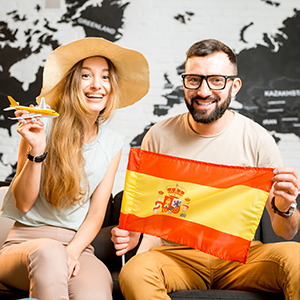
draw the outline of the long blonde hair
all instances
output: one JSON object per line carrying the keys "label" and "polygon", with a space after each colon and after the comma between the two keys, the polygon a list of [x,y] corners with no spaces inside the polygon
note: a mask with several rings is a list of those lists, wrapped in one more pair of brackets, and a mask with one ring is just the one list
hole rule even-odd
{"label": "long blonde hair", "polygon": [[[66,205],[81,204],[86,200],[86,195],[89,194],[89,185],[85,170],[85,162],[82,151],[84,134],[83,129],[86,118],[91,112],[86,103],[84,97],[81,87],[81,73],[83,60],[73,66],[62,81],[62,91],[56,109],[61,116],[53,120],[51,131],[47,144],[48,155],[44,165],[42,183],[42,193],[46,200],[53,206],[59,208],[65,207]],[[96,122],[98,126],[111,118],[119,104],[119,93],[117,71],[111,61],[106,58],[109,68],[109,74],[111,86],[111,91],[106,106],[100,113]]]}

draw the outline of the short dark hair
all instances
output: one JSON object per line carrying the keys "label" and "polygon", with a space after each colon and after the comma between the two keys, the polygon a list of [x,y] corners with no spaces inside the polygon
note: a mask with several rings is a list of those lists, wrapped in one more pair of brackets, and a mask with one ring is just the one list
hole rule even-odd
{"label": "short dark hair", "polygon": [[198,56],[202,57],[210,55],[218,52],[222,52],[226,54],[227,55],[229,60],[233,65],[237,74],[237,60],[236,56],[230,47],[219,41],[214,39],[207,39],[195,43],[189,48],[186,54],[186,61],[190,58],[194,56]]}

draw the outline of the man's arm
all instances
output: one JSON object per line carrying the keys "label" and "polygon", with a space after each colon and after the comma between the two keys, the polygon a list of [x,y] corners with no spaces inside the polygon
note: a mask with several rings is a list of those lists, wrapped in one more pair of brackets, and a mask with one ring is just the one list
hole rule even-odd
{"label": "man's arm", "polygon": [[298,209],[296,209],[293,215],[289,217],[285,217],[273,211],[271,203],[273,197],[275,197],[273,203],[280,212],[288,212],[291,206],[295,201],[298,195],[300,188],[300,180],[296,172],[293,168],[287,167],[282,167],[274,169],[274,176],[273,178],[274,184],[267,200],[266,206],[269,214],[274,232],[285,239],[289,240],[293,238],[297,233],[300,227],[300,213]]}

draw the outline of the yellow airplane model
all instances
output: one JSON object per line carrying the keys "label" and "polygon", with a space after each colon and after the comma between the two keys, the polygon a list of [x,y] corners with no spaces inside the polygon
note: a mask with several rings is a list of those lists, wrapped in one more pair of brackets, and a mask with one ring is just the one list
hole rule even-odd
{"label": "yellow airplane model", "polygon": [[9,117],[9,119],[15,120],[16,119],[21,120],[22,123],[26,123],[26,119],[30,118],[34,122],[35,122],[37,117],[43,117],[54,118],[59,116],[59,114],[48,105],[45,102],[45,98],[43,97],[42,96],[40,105],[33,107],[22,106],[17,102],[10,96],[8,96],[8,98],[11,104],[9,107],[3,109],[4,111],[16,109],[14,110],[24,110],[30,112],[30,114],[27,114],[20,117],[17,117],[13,118]]}

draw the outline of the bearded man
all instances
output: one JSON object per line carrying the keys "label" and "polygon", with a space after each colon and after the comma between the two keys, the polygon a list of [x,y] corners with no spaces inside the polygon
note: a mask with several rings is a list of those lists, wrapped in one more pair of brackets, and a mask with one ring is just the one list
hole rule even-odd
{"label": "bearded man", "polygon": [[[237,166],[264,167],[274,168],[273,186],[267,200],[266,205],[275,233],[287,239],[292,239],[298,231],[300,222],[300,213],[295,207],[300,185],[298,176],[293,168],[283,166],[282,158],[273,137],[262,127],[248,118],[229,109],[231,99],[236,96],[242,85],[242,81],[237,74],[237,59],[232,50],[219,41],[210,39],[195,43],[188,51],[185,66],[185,72],[182,76],[187,112],[162,121],[156,124],[149,130],[142,143],[142,149],[163,154],[212,163]],[[274,292],[283,292],[286,299],[299,299],[300,292],[299,277],[300,264],[299,260],[300,244],[295,242],[285,243],[263,244],[259,241],[252,241],[246,264],[224,260],[191,248],[144,234],[138,253],[122,269],[120,275],[120,287],[126,299],[170,299],[168,293],[180,290],[205,289],[231,289]],[[112,239],[119,256],[138,245],[139,234],[116,228],[112,229]]]}

